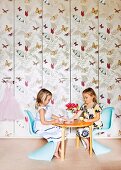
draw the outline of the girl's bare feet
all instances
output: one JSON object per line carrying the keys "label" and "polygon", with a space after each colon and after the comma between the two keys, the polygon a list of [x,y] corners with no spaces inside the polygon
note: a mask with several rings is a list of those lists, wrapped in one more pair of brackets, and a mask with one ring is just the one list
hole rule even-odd
{"label": "girl's bare feet", "polygon": [[61,158],[58,153],[55,153],[54,156],[58,159],[60,159]]}

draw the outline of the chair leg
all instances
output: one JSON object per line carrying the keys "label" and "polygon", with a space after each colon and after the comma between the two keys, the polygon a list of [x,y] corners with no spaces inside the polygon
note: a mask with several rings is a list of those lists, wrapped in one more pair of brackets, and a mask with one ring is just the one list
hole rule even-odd
{"label": "chair leg", "polygon": [[80,144],[80,141],[79,136],[76,135],[76,148],[79,148]]}

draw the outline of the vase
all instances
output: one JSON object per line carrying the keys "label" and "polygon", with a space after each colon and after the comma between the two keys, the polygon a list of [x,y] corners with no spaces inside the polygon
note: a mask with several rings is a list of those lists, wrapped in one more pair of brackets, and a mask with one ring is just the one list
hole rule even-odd
{"label": "vase", "polygon": [[74,116],[73,115],[72,111],[67,111],[67,115],[68,119],[70,119]]}

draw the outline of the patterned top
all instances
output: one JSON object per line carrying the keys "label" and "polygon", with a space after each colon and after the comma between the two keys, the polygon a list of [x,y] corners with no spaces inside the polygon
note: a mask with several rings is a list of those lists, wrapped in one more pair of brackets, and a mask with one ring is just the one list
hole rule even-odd
{"label": "patterned top", "polygon": [[[100,104],[94,103],[93,107],[91,108],[87,108],[87,107],[84,103],[81,107],[80,110],[82,110],[81,118],[82,117],[88,119],[93,119],[96,115],[96,113],[101,113],[101,109],[102,110],[100,106],[98,105]],[[100,118],[99,120],[93,123],[94,127],[95,128],[99,128],[103,126],[103,124]]]}

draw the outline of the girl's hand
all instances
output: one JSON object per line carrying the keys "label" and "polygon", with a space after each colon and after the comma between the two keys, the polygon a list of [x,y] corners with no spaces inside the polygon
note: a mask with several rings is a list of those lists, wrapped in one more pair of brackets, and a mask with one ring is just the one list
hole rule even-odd
{"label": "girl's hand", "polygon": [[87,119],[83,119],[84,122],[89,122],[89,120]]}

